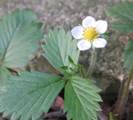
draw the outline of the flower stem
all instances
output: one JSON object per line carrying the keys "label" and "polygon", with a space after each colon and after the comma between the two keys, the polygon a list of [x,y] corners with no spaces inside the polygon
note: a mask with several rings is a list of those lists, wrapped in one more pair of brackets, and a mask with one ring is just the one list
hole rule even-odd
{"label": "flower stem", "polygon": [[129,93],[129,89],[131,81],[133,77],[133,65],[132,68],[129,73],[128,78],[127,80],[123,81],[123,83],[120,90],[117,101],[116,102],[114,110],[115,115],[118,116],[119,119],[121,119],[124,112],[124,108],[127,102]]}
{"label": "flower stem", "polygon": [[92,75],[93,72],[95,67],[96,59],[97,55],[95,49],[96,48],[92,48],[90,61],[90,65],[88,69],[88,75]]}

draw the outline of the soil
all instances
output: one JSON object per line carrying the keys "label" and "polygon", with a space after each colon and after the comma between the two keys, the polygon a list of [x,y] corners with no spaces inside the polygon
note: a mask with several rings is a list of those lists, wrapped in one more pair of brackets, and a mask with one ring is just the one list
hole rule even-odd
{"label": "soil", "polygon": [[[44,31],[46,34],[50,28],[51,29],[55,27],[63,26],[66,30],[71,30],[72,27],[76,25],[80,24],[83,18],[88,15],[93,16],[97,19],[103,19],[107,20],[110,25],[112,19],[105,14],[108,8],[116,4],[118,4],[125,0],[55,0],[57,1],[51,0],[0,0],[0,16],[2,16],[18,8],[19,9],[29,8],[36,12],[40,20],[41,21],[45,24]],[[124,49],[124,48],[126,41],[127,43],[128,37],[112,30],[109,27],[109,32],[110,34],[107,47],[104,49],[97,49],[97,59],[96,66],[94,72],[94,78],[97,82],[99,86],[100,87],[104,90],[108,90],[108,92],[103,92],[103,98],[105,99],[105,103],[109,101],[109,103],[114,102],[116,98],[120,84],[120,80],[121,81],[125,78],[126,74],[125,73],[124,75],[122,54]],[[41,57],[39,57],[29,63],[28,68],[31,69],[38,70],[43,72],[47,71],[52,72],[56,72],[48,63],[48,62]],[[81,63],[89,66],[90,51],[86,51],[86,52],[81,53],[80,62]],[[130,114],[126,114],[129,116],[124,120],[132,120],[133,118],[129,117],[132,115],[133,112],[129,107],[127,108]],[[110,104],[107,104],[102,106],[106,109],[105,110],[106,112],[108,108],[110,109],[110,107],[104,107],[109,105]],[[133,105],[133,104],[130,100],[132,107]],[[42,64],[46,64],[43,67]],[[1,117],[0,120],[4,120]],[[51,120],[56,120],[54,119],[48,119]]]}

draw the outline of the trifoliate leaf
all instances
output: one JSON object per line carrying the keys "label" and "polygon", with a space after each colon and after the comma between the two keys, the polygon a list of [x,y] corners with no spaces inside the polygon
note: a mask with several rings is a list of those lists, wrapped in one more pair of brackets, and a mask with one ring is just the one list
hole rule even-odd
{"label": "trifoliate leaf", "polygon": [[4,112],[3,115],[4,116],[11,116],[11,120],[38,120],[38,119],[42,114],[43,112],[47,113],[49,109],[55,98],[60,91],[63,87],[64,85],[64,81],[59,78],[58,76],[44,73],[36,72],[28,73],[30,72],[25,72],[18,76],[11,76],[6,85],[5,91],[3,91],[0,87],[0,112]]}
{"label": "trifoliate leaf", "polygon": [[33,53],[37,50],[38,45],[38,40],[39,40],[43,37],[42,33],[40,29],[41,28],[41,24],[39,23],[37,23],[37,18],[35,14],[32,11],[28,10],[18,10],[14,12],[10,14],[9,14],[1,19],[0,24],[0,62],[2,62],[3,66],[5,66],[8,68],[12,68],[21,67],[25,66]]}
{"label": "trifoliate leaf", "polygon": [[69,59],[70,57],[75,64],[79,63],[78,62],[79,54],[79,50],[77,48],[77,41],[73,40],[71,34],[69,32],[65,32],[63,29],[57,30],[59,29],[56,29],[52,31],[49,31],[48,35],[45,38],[45,45],[43,47],[44,51],[44,55],[46,58],[53,66],[54,67],[58,70],[61,71],[61,67],[65,66],[72,67],[73,65]]}
{"label": "trifoliate leaf", "polygon": [[112,24],[112,28],[113,28],[122,32],[133,32],[133,11],[132,13],[133,9],[133,3],[131,2],[126,2],[116,5],[115,6],[110,8],[107,12],[108,15],[114,17],[115,19],[113,23]]}
{"label": "trifoliate leaf", "polygon": [[125,68],[129,69],[128,70],[132,69],[133,65],[133,40],[130,40],[127,45],[125,49],[124,56],[124,64]]}
{"label": "trifoliate leaf", "polygon": [[77,120],[97,120],[97,112],[101,110],[99,105],[98,102],[102,101],[100,95],[97,93],[101,90],[95,86],[92,82],[82,78],[75,76],[77,77],[72,77],[72,79],[68,81],[68,82],[65,88],[65,111],[69,112],[68,113],[68,119]]}

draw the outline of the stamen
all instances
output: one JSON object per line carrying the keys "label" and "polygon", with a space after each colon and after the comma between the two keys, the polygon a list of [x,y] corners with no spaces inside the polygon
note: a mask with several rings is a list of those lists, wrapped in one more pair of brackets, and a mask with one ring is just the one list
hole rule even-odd
{"label": "stamen", "polygon": [[88,27],[90,28],[85,28],[84,32],[83,33],[83,37],[85,40],[92,41],[98,37],[98,34],[95,28],[93,27]]}

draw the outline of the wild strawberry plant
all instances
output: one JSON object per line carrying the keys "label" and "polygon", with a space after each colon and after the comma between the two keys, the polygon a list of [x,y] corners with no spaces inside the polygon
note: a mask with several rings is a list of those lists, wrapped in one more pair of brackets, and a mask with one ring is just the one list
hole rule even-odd
{"label": "wild strawberry plant", "polygon": [[[90,48],[101,48],[105,47],[107,41],[100,36],[107,30],[107,22],[102,20],[96,21],[93,17],[89,16],[84,19],[82,23],[83,26],[79,26],[75,28],[70,32],[66,32],[63,28],[51,30],[45,35],[42,31],[42,24],[38,20],[36,15],[32,11],[28,10],[16,10],[16,11],[3,17],[0,22],[0,112],[3,113],[3,117],[10,117],[11,120],[42,120],[41,115],[48,112],[51,106],[55,99],[62,89],[64,89],[64,112],[67,112],[67,116],[68,120],[97,120],[98,116],[98,112],[101,110],[99,104],[102,100],[99,93],[101,90],[96,86],[91,77],[84,76],[81,65],[78,63],[80,51],[78,50],[86,50]],[[39,47],[39,42],[40,40],[44,42],[41,46],[43,50],[42,54],[49,62],[60,74],[44,73],[36,71],[29,72],[29,71],[22,69],[27,65],[29,60],[35,55],[35,53]],[[83,39],[79,42],[72,37],[81,39]],[[18,67],[22,71],[18,71]],[[80,36],[82,31],[82,37]]]}

